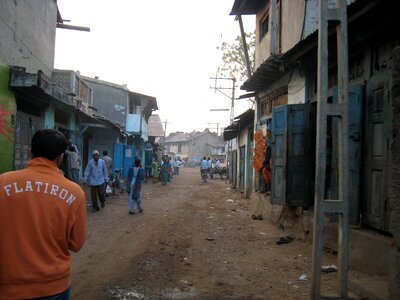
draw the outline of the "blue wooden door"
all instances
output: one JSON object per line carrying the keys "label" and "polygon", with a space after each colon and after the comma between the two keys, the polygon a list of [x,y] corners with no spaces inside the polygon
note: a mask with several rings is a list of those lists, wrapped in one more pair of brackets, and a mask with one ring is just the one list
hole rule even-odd
{"label": "blue wooden door", "polygon": [[[348,105],[349,109],[349,180],[349,220],[350,224],[358,224],[360,221],[360,197],[361,187],[360,189],[361,181],[361,143],[362,129],[361,122],[363,91],[363,86],[358,84],[349,86],[349,101]],[[338,91],[337,87],[333,87],[333,102],[338,103]],[[334,160],[333,165],[337,165]]]}
{"label": "blue wooden door", "polygon": [[[113,163],[114,171],[117,170],[122,171],[123,167],[123,144],[119,143],[118,143],[114,145],[113,158]],[[121,174],[122,176],[122,173]]]}
{"label": "blue wooden door", "polygon": [[310,194],[311,180],[311,160],[315,158],[310,156],[310,146],[311,148],[309,124],[310,116],[310,108],[309,104],[296,104],[294,105],[288,105],[288,124],[287,155],[286,196],[287,204],[290,206],[299,206],[306,207],[310,206],[313,198]]}
{"label": "blue wooden door", "polygon": [[245,178],[245,167],[246,155],[245,146],[241,146],[240,149],[240,156],[239,179],[239,184],[240,192],[244,192]]}
{"label": "blue wooden door", "polygon": [[123,171],[122,173],[124,178],[127,178],[129,169],[131,167],[133,167],[134,160],[135,154],[135,149],[133,146],[125,145],[124,146],[124,150]]}
{"label": "blue wooden door", "polygon": [[390,145],[391,143],[391,111],[390,88],[390,72],[383,72],[376,75],[369,80],[367,88],[366,130],[365,135],[366,140],[365,163],[364,195],[365,207],[363,220],[365,224],[377,229],[388,231],[389,227],[389,212],[390,206],[388,202],[388,187]]}
{"label": "blue wooden door", "polygon": [[311,161],[315,158],[310,155],[311,144],[309,124],[310,122],[310,104],[296,104],[280,106],[273,109],[271,126],[272,136],[272,165],[271,202],[275,204],[306,207],[310,206],[312,199],[310,193],[310,189],[312,184],[311,175]]}
{"label": "blue wooden door", "polygon": [[274,204],[279,204],[284,205],[286,202],[286,170],[287,148],[287,127],[288,109],[287,104],[283,106],[279,106],[274,108],[272,112],[272,120],[271,124],[272,138],[272,156],[271,189],[271,202]]}
{"label": "blue wooden door", "polygon": [[253,152],[254,144],[253,137],[254,129],[255,128],[251,127],[248,129],[247,150],[247,156],[246,181],[246,197],[250,197],[252,193],[253,187]]}

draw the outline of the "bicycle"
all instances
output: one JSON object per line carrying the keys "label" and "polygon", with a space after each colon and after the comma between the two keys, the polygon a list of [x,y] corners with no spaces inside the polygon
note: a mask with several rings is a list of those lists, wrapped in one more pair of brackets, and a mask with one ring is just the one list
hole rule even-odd
{"label": "bicycle", "polygon": [[115,174],[112,179],[111,183],[112,195],[114,195],[114,196],[119,192],[120,194],[124,193],[125,189],[125,185],[122,178],[121,174],[119,170],[115,170]]}

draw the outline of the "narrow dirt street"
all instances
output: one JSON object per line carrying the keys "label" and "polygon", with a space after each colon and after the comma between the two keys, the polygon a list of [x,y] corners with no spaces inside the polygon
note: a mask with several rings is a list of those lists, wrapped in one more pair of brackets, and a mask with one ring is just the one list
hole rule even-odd
{"label": "narrow dirt street", "polygon": [[[167,185],[147,183],[143,188],[143,214],[129,215],[127,209],[126,194],[107,198],[106,207],[95,214],[88,207],[88,232],[86,244],[79,253],[73,254],[72,293],[71,298],[75,300],[100,299],[309,299],[311,280],[311,245],[298,239],[293,232],[280,230],[265,220],[253,220],[249,211],[249,200],[243,198],[239,192],[230,189],[230,185],[219,179],[213,179],[205,183],[201,182],[198,168],[181,168],[179,176],[174,176],[173,181]],[[325,273],[323,277],[322,285],[325,291],[334,290],[336,273]],[[326,265],[335,264],[336,256],[327,253],[322,262]],[[293,236],[294,240],[286,244],[277,245],[275,241],[284,236]]]}

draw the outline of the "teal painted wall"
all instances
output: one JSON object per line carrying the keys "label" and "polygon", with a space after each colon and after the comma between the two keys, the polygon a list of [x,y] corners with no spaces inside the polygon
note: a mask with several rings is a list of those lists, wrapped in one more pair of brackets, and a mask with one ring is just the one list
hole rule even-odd
{"label": "teal painted wall", "polygon": [[0,174],[9,171],[13,170],[14,152],[15,123],[16,115],[16,100],[14,94],[10,91],[8,87],[9,77],[9,70],[8,66],[0,62],[0,159]]}

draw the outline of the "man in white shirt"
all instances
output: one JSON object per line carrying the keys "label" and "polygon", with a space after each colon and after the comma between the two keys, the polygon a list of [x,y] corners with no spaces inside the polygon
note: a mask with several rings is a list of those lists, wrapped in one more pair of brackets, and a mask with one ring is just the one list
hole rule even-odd
{"label": "man in white shirt", "polygon": [[93,158],[88,163],[84,173],[84,178],[85,184],[89,184],[91,188],[91,198],[93,206],[93,210],[94,212],[99,210],[98,201],[97,197],[99,198],[102,208],[106,207],[105,206],[105,198],[104,194],[105,194],[104,190],[105,184],[108,180],[108,176],[106,164],[104,160],[99,158],[99,151],[95,150],[93,152]]}

